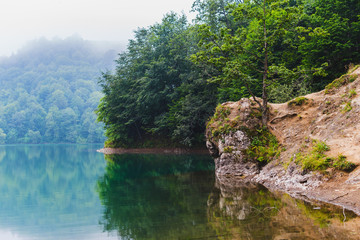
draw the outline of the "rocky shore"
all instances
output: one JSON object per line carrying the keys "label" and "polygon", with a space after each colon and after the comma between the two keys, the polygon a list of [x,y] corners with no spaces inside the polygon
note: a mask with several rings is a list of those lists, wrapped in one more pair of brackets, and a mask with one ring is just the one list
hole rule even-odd
{"label": "rocky shore", "polygon": [[271,161],[250,161],[248,155],[248,149],[252,147],[252,134],[261,124],[257,111],[257,104],[251,99],[242,99],[238,102],[223,103],[217,111],[218,117],[208,124],[206,135],[207,139],[207,147],[215,161],[216,173],[221,185],[221,179],[235,182],[254,182],[262,184],[270,189],[284,191],[293,196],[313,200],[318,200],[344,207],[360,215],[360,167],[345,171],[337,169],[334,164],[326,167],[320,166],[316,169],[307,168],[300,158],[305,159],[306,154],[310,154],[313,142],[322,142],[326,148],[326,161],[336,161],[333,159],[342,159],[344,164],[360,166],[360,95],[360,67],[346,75],[336,80],[323,91],[305,96],[283,104],[270,104],[270,117],[268,128],[277,139],[282,149]]}

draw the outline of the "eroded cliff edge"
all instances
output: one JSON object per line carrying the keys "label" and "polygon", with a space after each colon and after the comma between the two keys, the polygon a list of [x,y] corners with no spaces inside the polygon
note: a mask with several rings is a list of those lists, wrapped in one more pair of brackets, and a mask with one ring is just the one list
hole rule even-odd
{"label": "eroded cliff edge", "polygon": [[[260,136],[253,136],[260,133],[259,128],[261,124],[256,103],[249,99],[242,99],[238,102],[227,102],[218,107],[216,115],[207,127],[207,147],[215,160],[216,172],[218,180],[232,178],[261,183],[271,189],[276,189],[288,192],[293,196],[319,200],[342,206],[360,214],[360,169],[360,163],[360,68],[355,68],[348,73],[327,86],[325,90],[298,98],[283,104],[270,104],[270,119],[268,125],[269,130],[279,142],[279,146],[271,145],[266,145],[269,151],[259,149],[262,155],[260,161],[254,161],[251,157],[254,141],[263,141]],[[308,167],[316,154],[323,158],[324,165],[317,165]],[[314,152],[314,145],[324,143],[324,149],[321,153]],[[356,166],[346,168],[341,166]],[[343,158],[347,161],[340,163]]]}

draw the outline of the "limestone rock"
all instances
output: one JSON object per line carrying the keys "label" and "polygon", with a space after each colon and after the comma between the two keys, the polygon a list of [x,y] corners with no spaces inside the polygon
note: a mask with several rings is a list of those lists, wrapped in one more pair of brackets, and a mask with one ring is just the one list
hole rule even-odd
{"label": "limestone rock", "polygon": [[207,141],[206,145],[211,155],[215,160],[216,175],[251,176],[257,174],[259,171],[258,163],[246,160],[246,151],[252,142],[244,129],[252,129],[257,128],[260,124],[260,120],[253,115],[254,111],[258,111],[255,103],[248,99],[241,99],[240,102],[223,104],[223,107],[231,109],[231,112],[228,117],[228,121],[234,125],[237,124],[237,130],[226,133],[222,133],[220,137],[215,138],[211,135],[211,131],[207,131]]}

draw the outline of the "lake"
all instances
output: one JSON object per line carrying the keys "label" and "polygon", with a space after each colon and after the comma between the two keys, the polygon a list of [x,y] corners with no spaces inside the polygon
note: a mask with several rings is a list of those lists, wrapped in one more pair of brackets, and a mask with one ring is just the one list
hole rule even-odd
{"label": "lake", "polygon": [[265,187],[254,184],[247,184],[227,178],[220,179],[215,177],[213,160],[208,155],[177,155],[129,154],[106,156],[95,151],[103,145],[10,145],[0,147],[0,239],[12,240],[55,239],[181,239],[359,239],[360,229],[360,220],[355,214],[333,206],[307,203],[290,197],[286,194],[268,191]]}

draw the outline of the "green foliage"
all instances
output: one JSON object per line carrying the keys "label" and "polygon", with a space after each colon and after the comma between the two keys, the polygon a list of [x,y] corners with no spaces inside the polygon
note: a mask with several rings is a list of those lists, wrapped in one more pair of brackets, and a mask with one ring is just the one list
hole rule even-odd
{"label": "green foliage", "polygon": [[352,98],[358,94],[356,93],[355,89],[351,89],[349,92],[349,93],[348,97],[351,98]]}
{"label": "green foliage", "polygon": [[102,95],[97,84],[97,79],[100,72],[106,68],[112,68],[112,62],[116,55],[114,50],[106,52],[109,46],[100,51],[95,42],[87,42],[78,37],[71,37],[64,40],[51,40],[41,39],[30,44],[13,56],[0,59],[0,83],[2,87],[0,91],[0,127],[6,136],[3,143],[91,143],[104,141],[103,125],[95,122],[96,118],[94,111]]}
{"label": "green foliage", "polygon": [[218,105],[215,110],[215,114],[214,115],[211,119],[209,123],[216,121],[223,120],[224,120],[228,117],[231,112],[230,108],[222,105]]}
{"label": "green foliage", "polygon": [[[357,76],[358,75],[349,75],[349,82],[354,82],[356,80]],[[360,67],[359,65],[358,67]]]}
{"label": "green foliage", "polygon": [[308,100],[306,97],[298,97],[294,99],[293,100],[288,102],[288,106],[300,106],[304,104],[307,104]]}
{"label": "green foliage", "polygon": [[329,93],[331,90],[335,90],[349,83],[350,81],[349,82],[349,77],[348,75],[345,75],[341,76],[342,77],[336,79],[325,87],[325,93]]}
{"label": "green foliage", "polygon": [[234,131],[235,130],[234,128],[230,128],[230,125],[226,124],[221,126],[220,126],[217,128],[212,128],[211,135],[212,133],[212,137],[217,138],[221,137],[223,134],[227,134]]}
{"label": "green foliage", "polygon": [[301,96],[306,95],[310,93],[310,91],[309,87],[305,81],[301,81],[303,82],[297,83],[296,82],[281,84],[274,84],[269,90],[269,98],[271,102],[276,103],[283,103],[291,100],[297,97],[297,96]]}
{"label": "green foliage", "polygon": [[313,140],[312,143],[313,146],[312,149],[309,153],[305,153],[301,152],[297,153],[295,159],[295,163],[296,163],[302,166],[302,169],[309,170],[325,170],[330,166],[332,159],[326,156],[325,152],[330,150],[330,149],[326,144],[325,142],[316,140]]}
{"label": "green foliage", "polygon": [[[360,8],[359,3],[354,0],[323,1],[319,0],[309,1],[274,1],[268,2],[264,9],[271,11],[271,15],[259,19],[263,2],[244,1],[240,2],[232,1],[222,1],[198,0],[195,8],[199,13],[199,23],[203,24],[198,29],[201,38],[199,42],[200,50],[193,58],[207,73],[212,81],[220,82],[225,86],[229,83],[234,86],[233,81],[242,82],[238,89],[245,86],[243,82],[247,82],[248,86],[255,95],[260,96],[261,94],[259,74],[263,66],[262,57],[264,52],[259,51],[262,45],[262,19],[267,19],[268,42],[270,55],[269,60],[270,99],[277,102],[284,102],[297,96],[306,94],[311,90],[321,90],[330,80],[340,76],[351,62],[358,62],[359,56],[357,49],[360,37],[358,12]],[[288,91],[280,91],[284,87]]]}
{"label": "green foliage", "polygon": [[224,152],[227,153],[232,153],[234,149],[233,148],[232,146],[228,146],[224,148]]}
{"label": "green foliage", "polygon": [[300,152],[295,155],[295,163],[296,163],[302,166],[302,169],[311,171],[316,170],[325,170],[332,167],[338,170],[346,171],[350,171],[355,168],[355,164],[351,163],[347,161],[345,156],[339,155],[337,159],[334,159],[330,157],[326,156],[326,152],[330,150],[329,146],[323,141],[313,140],[311,144],[313,148],[309,151],[307,151],[306,147]]}
{"label": "green foliage", "polygon": [[304,12],[302,16],[302,27],[308,31],[305,35],[300,35],[303,37],[300,42],[299,51],[303,58],[302,63],[307,66],[313,68],[320,67],[324,62],[328,65],[324,68],[327,74],[326,78],[319,76],[315,77],[314,87],[318,90],[322,89],[326,85],[327,81],[338,77],[345,72],[347,66],[351,63],[357,63],[360,56],[360,52],[356,50],[359,45],[360,33],[359,29],[360,19],[357,14],[360,12],[360,3],[356,0],[314,0],[305,5]]}
{"label": "green foliage", "polygon": [[225,8],[229,11],[230,23],[218,29],[206,24],[201,25],[198,31],[201,38],[198,45],[201,50],[192,56],[193,62],[200,66],[206,65],[210,67],[209,81],[218,83],[223,87],[234,84],[234,82],[241,82],[240,89],[245,86],[248,95],[257,96],[262,96],[262,103],[258,102],[263,113],[262,115],[263,123],[265,126],[268,113],[267,103],[268,99],[268,88],[282,75],[289,72],[286,66],[277,60],[276,51],[284,39],[287,31],[292,31],[298,14],[298,9],[290,5],[288,1],[273,1],[269,2],[263,1],[244,1],[240,3],[230,4]]}
{"label": "green foliage", "polygon": [[231,109],[229,107],[219,104],[216,108],[215,113],[210,119],[207,123],[207,130],[212,134],[207,137],[218,139],[224,134],[229,134],[230,132],[234,132],[238,129],[241,128],[241,121],[240,123],[238,116],[234,119],[230,119],[227,117],[231,114]]}
{"label": "green foliage", "polygon": [[[331,84],[328,81],[345,74],[346,66],[359,61],[360,57],[358,49],[360,36],[360,26],[358,14],[360,7],[357,0],[318,0],[304,1],[274,0],[270,1],[196,0],[192,10],[198,14],[193,24],[189,24],[184,16],[167,13],[162,22],[146,28],[138,29],[128,45],[127,51],[119,55],[116,73],[104,73],[100,81],[104,95],[98,107],[98,120],[104,123],[109,141],[120,146],[130,146],[156,136],[180,144],[191,146],[204,142],[203,135],[206,120],[212,115],[216,104],[230,100],[235,101],[242,97],[256,96],[265,99],[261,104],[262,118],[266,118],[267,99],[277,102],[286,102],[298,96],[305,95],[313,91],[322,89],[327,85],[326,93],[356,79],[352,77],[348,79],[341,78]],[[221,128],[221,132],[230,132],[237,123],[227,121],[225,117]],[[60,92],[51,97],[57,101],[58,108],[67,103]],[[213,136],[221,135],[220,131],[214,130]]]}
{"label": "green foliage", "polygon": [[320,154],[324,154],[325,152],[330,150],[330,149],[326,143],[322,141],[314,141],[313,151]]}
{"label": "green foliage", "polygon": [[255,131],[248,133],[248,135],[251,139],[251,144],[247,151],[246,150],[247,159],[250,160],[255,160],[263,163],[267,163],[278,158],[282,150],[282,149],[279,143],[276,138],[273,134],[271,134],[269,130],[264,128],[260,128]]}
{"label": "green foliage", "polygon": [[350,162],[346,160],[346,156],[340,154],[334,162],[333,165],[334,168],[339,170],[346,171],[352,171],[356,166],[355,164]]}
{"label": "green foliage", "polygon": [[185,146],[193,146],[204,142],[203,132],[204,132],[206,119],[211,115],[216,104],[216,100],[213,96],[216,90],[214,84],[207,84],[200,74],[190,61],[189,56],[193,53],[194,39],[196,35],[193,29],[189,27],[185,16],[180,16],[172,13],[166,15],[161,22],[145,29],[140,29],[135,32],[135,39],[130,41],[127,51],[121,54],[117,62],[117,70],[115,74],[107,73],[102,76],[100,82],[104,95],[97,109],[98,120],[105,124],[106,135],[112,144],[124,146],[146,145],[147,139],[166,139],[168,144],[181,144]]}
{"label": "green foliage", "polygon": [[352,110],[351,102],[347,102],[342,110],[342,113],[344,113],[348,112]]}

